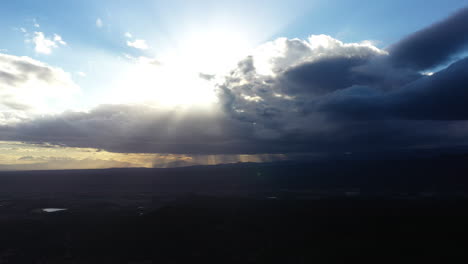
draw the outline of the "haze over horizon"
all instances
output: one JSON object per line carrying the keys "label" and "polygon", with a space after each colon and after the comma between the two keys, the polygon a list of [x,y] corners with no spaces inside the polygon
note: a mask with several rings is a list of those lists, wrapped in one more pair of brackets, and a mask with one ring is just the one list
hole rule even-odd
{"label": "haze over horizon", "polygon": [[343,3],[339,1],[235,1],[139,1],[138,5],[125,1],[43,1],[21,0],[5,3],[0,10],[0,33],[4,36],[0,42],[0,170],[69,169],[127,167],[170,167],[241,162],[269,162],[294,159],[298,157],[325,157],[338,153],[384,153],[425,149],[456,149],[468,146],[468,6],[468,1],[365,1]]}

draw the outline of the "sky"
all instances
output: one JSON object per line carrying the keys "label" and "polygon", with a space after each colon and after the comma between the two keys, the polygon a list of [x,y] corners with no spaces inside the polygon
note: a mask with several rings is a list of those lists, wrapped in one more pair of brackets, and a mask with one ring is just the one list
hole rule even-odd
{"label": "sky", "polygon": [[126,167],[168,167],[239,162],[269,162],[306,157],[325,157],[338,154],[379,153],[413,150],[466,147],[468,142],[468,111],[464,104],[468,98],[468,0],[427,1],[373,1],[303,0],[281,1],[149,1],[65,1],[51,0],[41,1],[19,0],[5,2],[0,9],[0,94],[0,170],[67,169]]}

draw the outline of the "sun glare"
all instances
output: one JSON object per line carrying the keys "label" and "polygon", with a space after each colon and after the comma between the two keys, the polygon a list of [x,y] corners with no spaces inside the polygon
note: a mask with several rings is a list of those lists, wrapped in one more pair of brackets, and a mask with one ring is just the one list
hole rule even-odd
{"label": "sun glare", "polygon": [[111,101],[121,103],[126,102],[139,103],[144,102],[167,107],[194,106],[209,106],[216,102],[215,84],[227,73],[234,68],[238,61],[247,56],[253,45],[247,41],[249,36],[237,30],[223,29],[188,33],[170,49],[163,52],[153,60],[145,57],[135,58],[131,57],[132,64],[124,76],[115,84],[117,88]]}

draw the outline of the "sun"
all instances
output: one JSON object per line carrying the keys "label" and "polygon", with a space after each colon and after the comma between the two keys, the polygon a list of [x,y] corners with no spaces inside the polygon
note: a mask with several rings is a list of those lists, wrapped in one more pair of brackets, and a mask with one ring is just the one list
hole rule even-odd
{"label": "sun", "polygon": [[166,107],[210,106],[217,102],[216,91],[216,83],[222,79],[227,73],[235,67],[239,60],[247,56],[253,45],[248,40],[248,36],[240,31],[227,28],[223,29],[189,32],[182,37],[169,49],[154,58],[140,57],[131,59],[131,64],[125,74],[119,78],[115,85],[120,88],[114,90],[112,101],[116,102],[148,103]]}
{"label": "sun", "polygon": [[249,51],[253,47],[249,40],[249,36],[241,31],[229,28],[215,30],[203,31],[188,33],[183,39],[176,50],[174,50],[167,55],[171,60],[175,60],[176,63],[184,63],[189,68],[209,73],[221,73],[229,70],[243,57],[247,56]]}

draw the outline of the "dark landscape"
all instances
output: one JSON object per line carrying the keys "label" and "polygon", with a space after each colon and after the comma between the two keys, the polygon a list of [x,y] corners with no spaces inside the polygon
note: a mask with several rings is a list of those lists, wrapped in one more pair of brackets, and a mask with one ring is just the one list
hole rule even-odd
{"label": "dark landscape", "polygon": [[[468,216],[468,155],[452,155],[401,160],[338,160],[334,161],[233,164],[165,169],[127,169],[0,172],[0,263],[278,263],[342,263],[351,259],[375,263],[438,263],[458,259],[467,254]],[[45,213],[44,208],[59,208],[67,210]]]}

